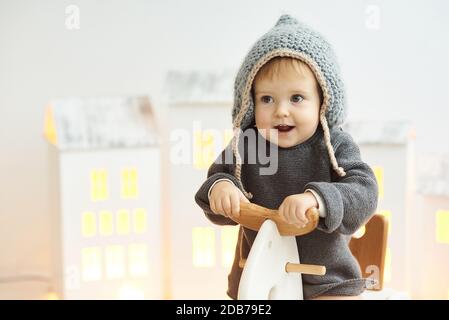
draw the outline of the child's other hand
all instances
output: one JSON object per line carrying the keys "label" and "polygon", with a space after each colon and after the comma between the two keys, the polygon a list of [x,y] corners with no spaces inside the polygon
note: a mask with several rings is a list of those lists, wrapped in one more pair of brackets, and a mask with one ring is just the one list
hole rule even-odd
{"label": "child's other hand", "polygon": [[236,217],[236,218],[240,216],[240,203],[241,201],[250,203],[249,201],[243,194],[235,185],[228,181],[220,181],[212,188],[210,198],[210,207],[212,211],[216,214],[220,214],[224,216],[231,217]]}
{"label": "child's other hand", "polygon": [[284,221],[290,224],[294,224],[300,227],[304,227],[308,222],[305,212],[312,207],[318,208],[318,203],[314,195],[310,192],[306,192],[304,193],[291,195],[285,198],[278,210],[281,217]]}

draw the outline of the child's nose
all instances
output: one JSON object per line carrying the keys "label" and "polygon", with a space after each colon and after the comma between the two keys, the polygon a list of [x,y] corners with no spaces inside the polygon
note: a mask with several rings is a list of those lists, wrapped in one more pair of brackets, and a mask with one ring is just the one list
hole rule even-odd
{"label": "child's nose", "polygon": [[277,106],[276,111],[276,116],[279,117],[285,117],[289,115],[289,108],[288,104],[284,102],[280,102]]}

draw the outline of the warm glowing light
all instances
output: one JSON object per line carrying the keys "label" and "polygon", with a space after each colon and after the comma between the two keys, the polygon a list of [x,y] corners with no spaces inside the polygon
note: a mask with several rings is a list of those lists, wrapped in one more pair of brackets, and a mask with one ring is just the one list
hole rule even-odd
{"label": "warm glowing light", "polygon": [[82,224],[81,222],[82,230],[82,235],[85,237],[90,237],[95,236],[96,232],[96,218],[94,213],[92,212],[84,212],[82,215]]}
{"label": "warm glowing light", "polygon": [[126,199],[135,198],[138,196],[138,178],[137,169],[135,168],[126,168],[121,170],[121,194],[122,198]]}
{"label": "warm glowing light", "polygon": [[384,273],[384,282],[388,282],[391,281],[392,259],[391,249],[388,247],[386,250],[385,262]]}
{"label": "warm glowing light", "polygon": [[196,227],[192,229],[192,244],[193,262],[193,266],[198,267],[213,267],[215,263],[215,230],[211,227]]}
{"label": "warm glowing light", "polygon": [[108,198],[107,177],[107,171],[104,169],[93,169],[95,170],[91,170],[90,176],[91,186],[91,197],[92,201],[96,201],[105,200]]}
{"label": "warm glowing light", "polygon": [[356,231],[353,235],[353,237],[358,239],[362,237],[363,237],[364,233],[365,235],[366,229],[365,225],[363,226]]}
{"label": "warm glowing light", "polygon": [[384,197],[384,168],[380,166],[373,166],[373,168],[372,168],[376,178],[378,185],[378,191],[379,199],[383,199]]}
{"label": "warm glowing light", "polygon": [[128,257],[129,267],[129,274],[136,277],[148,275],[147,245],[145,244],[131,244],[128,249],[129,259]]}
{"label": "warm glowing light", "polygon": [[105,248],[105,258],[106,276],[111,279],[123,278],[125,275],[125,258],[124,247],[120,245],[112,245]]}
{"label": "warm glowing light", "polygon": [[118,211],[117,216],[117,224],[116,222],[117,228],[117,233],[121,235],[129,234],[130,230],[130,214],[128,210],[122,209]]}
{"label": "warm glowing light", "polygon": [[138,234],[141,234],[146,232],[147,228],[147,213],[145,209],[141,208],[138,208],[134,210],[133,222],[134,228],[134,232]]}
{"label": "warm glowing light", "polygon": [[91,247],[87,248],[82,248],[82,257],[81,261],[82,267],[82,277],[84,281],[96,281],[101,279],[102,275],[101,252],[99,247]]}
{"label": "warm glowing light", "polygon": [[197,169],[205,169],[209,167],[213,163],[215,159],[214,138],[213,132],[207,131],[201,131],[199,130],[194,133],[194,164]]}
{"label": "warm glowing light", "polygon": [[48,142],[49,142],[54,145],[58,144],[57,143],[57,134],[54,119],[53,113],[53,109],[51,105],[48,105],[45,112],[44,127],[44,135]]}
{"label": "warm glowing light", "polygon": [[226,129],[224,133],[224,143],[223,148],[224,148],[229,144],[233,137],[233,131],[230,129]]}
{"label": "warm glowing light", "polygon": [[59,300],[59,297],[57,293],[53,292],[48,292],[45,296],[45,300]]}
{"label": "warm glowing light", "polygon": [[143,300],[145,297],[144,291],[140,288],[138,288],[134,286],[128,285],[124,285],[124,286],[120,288],[118,296],[119,299],[124,300]]}
{"label": "warm glowing light", "polygon": [[[218,131],[214,130],[198,130],[194,132],[194,146],[193,150],[194,156],[194,164],[197,169],[207,169],[214,161],[217,157],[218,150],[216,150],[216,144],[217,135],[221,135]],[[230,129],[225,129],[222,137],[223,147],[226,147],[232,139],[233,135],[233,131]]]}
{"label": "warm glowing light", "polygon": [[388,223],[388,234],[392,233],[391,232],[392,224],[392,214],[390,210],[379,210],[378,213],[382,215],[387,219]]}
{"label": "warm glowing light", "polygon": [[111,235],[113,232],[113,214],[109,211],[101,211],[99,217],[99,231],[101,235],[106,236]]}
{"label": "warm glowing light", "polygon": [[438,210],[436,214],[436,240],[438,243],[442,243],[449,244],[449,210]]}
{"label": "warm glowing light", "polygon": [[226,226],[221,228],[221,239],[222,261],[222,267],[229,267],[233,264],[235,249],[238,237],[238,232],[239,228],[234,226]]}

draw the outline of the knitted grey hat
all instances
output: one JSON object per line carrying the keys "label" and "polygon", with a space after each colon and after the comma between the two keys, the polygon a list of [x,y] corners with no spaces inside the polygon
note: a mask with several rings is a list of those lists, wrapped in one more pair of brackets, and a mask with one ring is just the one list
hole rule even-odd
{"label": "knitted grey hat", "polygon": [[246,192],[241,182],[241,158],[238,151],[237,144],[241,130],[245,130],[255,123],[254,103],[251,93],[252,83],[257,73],[264,64],[276,57],[290,57],[299,59],[308,65],[314,74],[323,92],[323,102],[320,109],[320,120],[324,133],[325,141],[333,168],[340,177],[345,175],[344,169],[338,166],[330,140],[329,127],[338,126],[342,124],[346,116],[344,88],[340,75],[336,57],[329,43],[318,33],[312,30],[289,15],[282,15],[274,27],[259,39],[251,49],[244,60],[235,80],[234,91],[234,104],[232,112],[234,134],[233,141],[233,151],[236,158],[236,165],[235,176],[239,181],[242,189],[247,197],[252,198],[251,194]]}

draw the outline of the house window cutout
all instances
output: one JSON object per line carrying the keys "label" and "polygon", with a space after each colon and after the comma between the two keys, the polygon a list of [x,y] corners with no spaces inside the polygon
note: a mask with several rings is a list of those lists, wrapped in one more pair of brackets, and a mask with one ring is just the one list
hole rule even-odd
{"label": "house window cutout", "polygon": [[125,253],[124,246],[118,245],[113,245],[105,247],[105,260],[106,274],[107,278],[112,279],[119,279],[125,277]]}
{"label": "house window cutout", "polygon": [[145,244],[130,244],[128,250],[128,254],[129,272],[130,276],[137,277],[146,276],[148,273],[148,265],[147,254],[148,246]]}
{"label": "house window cutout", "polygon": [[46,108],[44,122],[44,135],[49,142],[54,145],[57,145],[57,135],[54,117],[52,105],[48,105]]}
{"label": "house window cutout", "polygon": [[138,196],[138,173],[136,168],[125,168],[121,170],[121,197],[124,199],[130,199],[137,198]]}
{"label": "house window cutout", "polygon": [[102,276],[101,252],[99,247],[91,247],[87,248],[83,248],[81,253],[82,277],[83,281],[96,281],[101,280]]}
{"label": "house window cutout", "polygon": [[378,186],[378,193],[379,199],[383,199],[384,197],[384,168],[380,166],[373,166],[372,168],[376,178]]}
{"label": "house window cutout", "polygon": [[215,264],[215,230],[211,227],[196,227],[192,229],[192,261],[194,267],[213,267]]}
{"label": "house window cutout", "polygon": [[96,218],[95,213],[91,212],[84,212],[82,215],[82,220],[81,224],[82,228],[81,232],[84,237],[92,237],[96,235]]}
{"label": "house window cutout", "polygon": [[109,211],[101,211],[99,215],[99,231],[100,235],[104,236],[108,236],[113,234],[113,214]]}
{"label": "house window cutout", "polygon": [[125,235],[129,234],[130,230],[130,215],[129,211],[125,209],[120,209],[122,210],[118,210],[116,219],[117,233],[120,235]]}
{"label": "house window cutout", "polygon": [[224,140],[223,147],[224,148],[228,147],[227,146],[231,141],[233,137],[233,131],[230,129],[226,129],[224,132],[224,137],[223,142]]}
{"label": "house window cutout", "polygon": [[219,154],[220,150],[216,150],[219,145],[218,140],[223,141],[223,146],[224,148],[228,145],[231,140],[233,136],[233,131],[229,129],[225,129],[222,135],[216,130],[196,130],[194,133],[194,146],[193,150],[194,156],[194,164],[195,168],[202,170],[203,169],[207,169],[215,160]]}
{"label": "house window cutout", "polygon": [[238,236],[238,232],[239,228],[234,226],[226,226],[221,228],[221,260],[222,266],[226,268],[231,266],[233,262]]}
{"label": "house window cutout", "polygon": [[194,164],[197,169],[205,169],[209,167],[213,163],[215,159],[215,151],[214,149],[215,141],[213,132],[197,130],[194,134],[194,150],[193,148],[194,156]]}
{"label": "house window cutout", "polygon": [[123,300],[141,300],[145,299],[145,294],[143,289],[134,286],[126,284],[119,289],[118,295],[118,299]]}
{"label": "house window cutout", "polygon": [[91,200],[94,201],[99,201],[106,200],[108,199],[107,176],[107,171],[104,169],[93,169],[90,173],[91,196]]}
{"label": "house window cutout", "polygon": [[449,244],[449,210],[438,210],[436,213],[436,242],[439,243]]}
{"label": "house window cutout", "polygon": [[133,220],[134,232],[137,234],[142,234],[146,232],[147,230],[147,213],[145,209],[141,208],[138,208],[134,210],[133,215]]}

